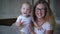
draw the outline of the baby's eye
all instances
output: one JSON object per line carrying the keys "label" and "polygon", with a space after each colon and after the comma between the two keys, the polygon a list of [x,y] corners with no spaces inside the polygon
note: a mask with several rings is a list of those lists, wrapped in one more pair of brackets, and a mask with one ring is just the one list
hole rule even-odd
{"label": "baby's eye", "polygon": [[23,9],[25,9],[24,7]]}

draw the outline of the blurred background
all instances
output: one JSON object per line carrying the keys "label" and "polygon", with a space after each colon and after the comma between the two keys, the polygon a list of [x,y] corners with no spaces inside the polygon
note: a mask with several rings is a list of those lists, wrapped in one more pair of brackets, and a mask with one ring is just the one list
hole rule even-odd
{"label": "blurred background", "polygon": [[[0,34],[20,34],[20,33],[14,25],[13,23],[17,20],[16,19],[20,14],[20,8],[23,2],[29,2],[33,5],[39,0],[0,0]],[[46,0],[49,4],[51,8],[52,12],[53,11],[55,18],[56,24],[54,32],[54,34],[60,34],[60,0]]]}

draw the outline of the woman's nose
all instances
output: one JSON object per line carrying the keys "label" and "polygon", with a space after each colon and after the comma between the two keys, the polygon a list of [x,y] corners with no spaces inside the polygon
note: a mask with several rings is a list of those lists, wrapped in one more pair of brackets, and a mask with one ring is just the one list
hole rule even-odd
{"label": "woman's nose", "polygon": [[41,13],[41,9],[40,11],[37,12],[40,13]]}

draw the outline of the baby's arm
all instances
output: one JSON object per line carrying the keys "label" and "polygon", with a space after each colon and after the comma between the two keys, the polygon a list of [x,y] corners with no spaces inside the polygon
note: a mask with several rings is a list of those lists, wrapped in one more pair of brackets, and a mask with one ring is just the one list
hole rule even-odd
{"label": "baby's arm", "polygon": [[20,22],[15,22],[15,24],[20,31]]}
{"label": "baby's arm", "polygon": [[21,19],[19,22],[15,22],[15,24],[19,30],[23,28],[24,25],[22,21],[21,23]]}
{"label": "baby's arm", "polygon": [[20,31],[20,23],[19,22],[15,22],[15,24]]}

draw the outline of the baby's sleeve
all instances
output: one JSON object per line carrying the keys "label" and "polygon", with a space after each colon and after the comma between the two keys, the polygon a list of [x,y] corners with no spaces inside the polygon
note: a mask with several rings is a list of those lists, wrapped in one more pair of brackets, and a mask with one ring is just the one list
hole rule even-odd
{"label": "baby's sleeve", "polygon": [[45,29],[48,30],[53,30],[51,25],[48,23],[45,24]]}
{"label": "baby's sleeve", "polygon": [[19,17],[17,18],[16,22],[20,22],[21,18],[21,16],[17,16]]}

